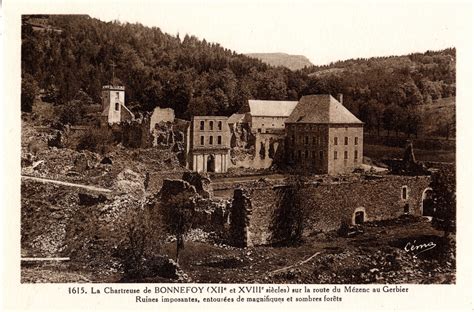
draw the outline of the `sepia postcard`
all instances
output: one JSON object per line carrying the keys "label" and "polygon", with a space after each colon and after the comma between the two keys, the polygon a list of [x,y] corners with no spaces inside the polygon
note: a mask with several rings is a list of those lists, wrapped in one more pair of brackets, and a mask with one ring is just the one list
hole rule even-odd
{"label": "sepia postcard", "polygon": [[426,309],[472,310],[472,236],[470,200],[472,109],[472,6],[467,0],[454,3],[446,1],[144,1],[99,1],[99,2],[8,1],[4,6],[5,56],[3,66],[6,121],[2,135],[6,149],[3,242],[5,246],[3,292],[6,310],[132,309],[171,310],[204,309],[216,310],[267,309],[419,310]]}

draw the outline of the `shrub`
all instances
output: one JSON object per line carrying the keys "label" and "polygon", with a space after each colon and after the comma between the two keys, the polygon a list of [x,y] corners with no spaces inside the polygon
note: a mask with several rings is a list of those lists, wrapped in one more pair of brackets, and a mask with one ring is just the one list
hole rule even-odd
{"label": "shrub", "polygon": [[166,266],[167,258],[160,255],[161,247],[161,243],[160,238],[161,234],[156,226],[152,226],[152,219],[148,213],[148,210],[139,209],[133,211],[129,216],[124,240],[118,245],[115,255],[118,260],[123,271],[125,280],[138,280],[158,274],[163,270],[159,269]]}
{"label": "shrub", "polygon": [[72,100],[74,101],[71,101],[66,104],[59,107],[58,108],[59,121],[63,124],[69,124],[73,125],[79,123],[83,117],[85,113],[85,110],[81,101],[77,100]]}
{"label": "shrub", "polygon": [[80,138],[76,149],[80,151],[84,150],[88,150],[94,152],[104,154],[109,152],[114,142],[113,134],[111,130],[107,128],[96,128],[88,132]]}
{"label": "shrub", "polygon": [[22,77],[21,84],[21,111],[26,112],[31,112],[36,95],[38,91],[38,87],[36,82],[32,76],[28,74],[26,74]]}

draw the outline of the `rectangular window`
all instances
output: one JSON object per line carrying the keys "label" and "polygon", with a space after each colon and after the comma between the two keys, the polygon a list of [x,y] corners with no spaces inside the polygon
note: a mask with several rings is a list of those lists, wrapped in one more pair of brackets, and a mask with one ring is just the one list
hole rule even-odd
{"label": "rectangular window", "polygon": [[354,159],[357,160],[358,158],[358,152],[356,149],[354,152]]}
{"label": "rectangular window", "polygon": [[218,136],[217,141],[218,146],[219,145],[222,144],[222,137],[220,136]]}
{"label": "rectangular window", "polygon": [[319,159],[322,160],[323,160],[324,156],[324,155],[323,151],[320,151],[319,154]]}
{"label": "rectangular window", "polygon": [[334,137],[334,145],[338,145],[338,138],[336,137]]}
{"label": "rectangular window", "polygon": [[115,103],[115,110],[118,111],[119,111],[120,107],[120,104],[119,103]]}
{"label": "rectangular window", "polygon": [[295,141],[295,137],[293,134],[291,137],[291,143],[295,144],[294,143]]}
{"label": "rectangular window", "polygon": [[116,92],[116,98],[119,99],[119,92]]}
{"label": "rectangular window", "polygon": [[308,136],[305,136],[305,139],[304,142],[306,146],[308,143]]}
{"label": "rectangular window", "polygon": [[315,145],[316,143],[316,137],[313,136],[312,139],[312,144]]}
{"label": "rectangular window", "polygon": [[201,135],[200,140],[201,145],[204,145],[204,136],[202,136]]}
{"label": "rectangular window", "polygon": [[204,130],[204,126],[205,122],[204,121],[200,121],[200,130]]}
{"label": "rectangular window", "polygon": [[259,127],[257,130],[258,133],[261,133],[261,129]]}
{"label": "rectangular window", "polygon": [[312,159],[315,159],[316,157],[316,152],[314,151],[312,151]]}
{"label": "rectangular window", "polygon": [[344,137],[346,138],[344,139],[345,143],[343,144],[348,145],[348,137]]}
{"label": "rectangular window", "polygon": [[407,192],[407,188],[408,187],[404,186],[402,188],[402,198],[403,200],[407,200],[408,196]]}
{"label": "rectangular window", "polygon": [[302,153],[300,149],[298,152],[298,159],[302,159],[301,158]]}
{"label": "rectangular window", "polygon": [[344,151],[344,159],[346,159],[347,161],[348,157],[348,152],[346,151]]}
{"label": "rectangular window", "polygon": [[337,160],[337,151],[334,151],[334,160]]}
{"label": "rectangular window", "polygon": [[212,145],[213,143],[213,136],[210,136],[209,139],[209,144]]}
{"label": "rectangular window", "polygon": [[305,159],[307,159],[309,155],[308,150],[305,150]]}
{"label": "rectangular window", "polygon": [[357,145],[358,145],[358,137],[355,137],[354,140],[354,144]]}

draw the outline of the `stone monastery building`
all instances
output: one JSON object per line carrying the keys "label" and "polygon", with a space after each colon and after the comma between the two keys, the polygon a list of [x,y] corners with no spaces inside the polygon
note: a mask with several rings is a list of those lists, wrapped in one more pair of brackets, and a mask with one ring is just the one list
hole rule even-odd
{"label": "stone monastery building", "polygon": [[230,159],[230,129],[227,121],[229,117],[223,116],[194,116],[192,120],[189,129],[187,147],[188,145],[188,168],[196,172],[215,172],[222,173],[228,170]]}
{"label": "stone monastery building", "polygon": [[255,100],[249,100],[248,102],[250,110],[247,114],[251,129],[256,133],[265,133],[279,130],[284,132],[285,126],[285,122],[297,105],[298,101],[277,101]]}
{"label": "stone monastery building", "polygon": [[264,142],[268,142],[267,136],[271,135],[271,141],[281,140],[284,144],[275,145],[279,149],[283,149],[286,165],[313,173],[328,174],[349,173],[362,164],[363,152],[363,123],[357,118],[337,100],[330,95],[305,95],[298,101],[271,101],[249,100],[250,112],[244,115],[238,114],[229,118],[224,116],[194,116],[191,122],[187,147],[188,168],[197,172],[226,172],[231,165],[230,160],[230,145],[231,133],[230,128],[235,129],[236,121],[246,123],[255,137],[255,159],[260,153],[259,148],[265,148]]}
{"label": "stone monastery building", "polygon": [[363,148],[363,123],[339,102],[330,95],[309,95],[302,97],[289,117],[286,121],[286,153],[288,162],[296,167],[316,173],[326,173],[330,174],[349,173],[362,164]]}

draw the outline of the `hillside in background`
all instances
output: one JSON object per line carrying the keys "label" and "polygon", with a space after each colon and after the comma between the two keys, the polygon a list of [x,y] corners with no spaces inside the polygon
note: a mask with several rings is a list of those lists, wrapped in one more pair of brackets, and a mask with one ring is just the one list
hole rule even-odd
{"label": "hillside in background", "polygon": [[30,111],[35,98],[40,94],[44,102],[52,103],[59,107],[68,107],[64,116],[81,115],[82,106],[100,102],[101,86],[111,83],[113,67],[117,83],[125,85],[127,106],[136,113],[154,110],[156,106],[173,108],[178,118],[188,118],[193,115],[227,115],[248,110],[247,99],[284,100],[296,100],[306,94],[344,94],[343,104],[364,122],[367,131],[386,130],[390,133],[403,133],[417,135],[426,123],[424,118],[434,125],[427,133],[436,133],[455,125],[450,109],[438,109],[436,113],[426,113],[434,110],[436,103],[455,96],[456,92],[455,78],[456,52],[454,48],[402,56],[379,57],[340,61],[324,66],[311,66],[295,71],[282,67],[273,67],[261,61],[187,34],[183,36],[163,33],[159,28],[119,22],[105,22],[83,15],[35,15],[22,17],[22,111]]}
{"label": "hillside in background", "polygon": [[302,55],[292,55],[284,53],[247,53],[246,55],[253,58],[256,58],[272,66],[278,67],[279,66],[285,67],[291,70],[297,70],[302,69],[306,67],[314,66],[309,60],[308,58]]}

